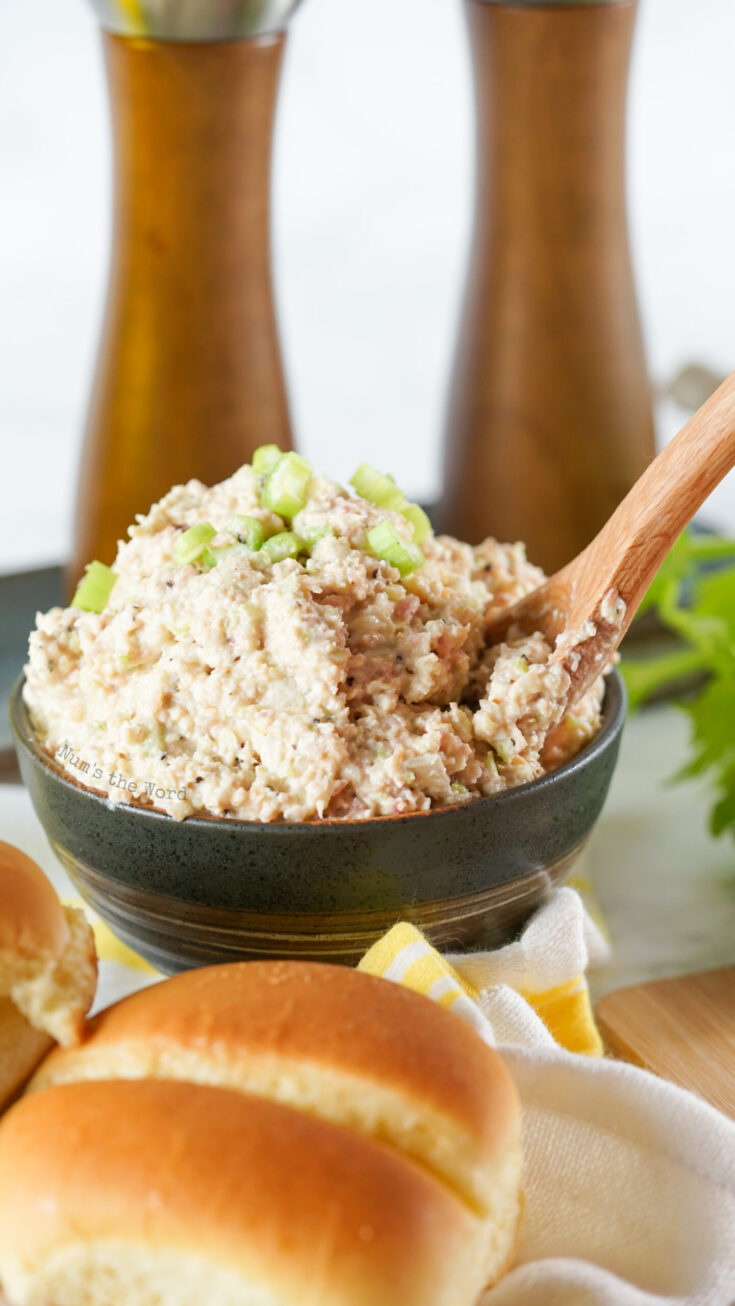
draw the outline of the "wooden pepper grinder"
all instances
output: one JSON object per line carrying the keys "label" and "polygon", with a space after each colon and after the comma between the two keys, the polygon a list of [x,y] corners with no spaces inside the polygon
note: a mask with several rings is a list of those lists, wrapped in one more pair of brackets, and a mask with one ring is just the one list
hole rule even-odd
{"label": "wooden pepper grinder", "polygon": [[526,539],[530,557],[551,573],[577,554],[596,533],[654,455],[651,401],[630,261],[625,204],[625,113],[628,69],[636,0],[562,0],[549,4],[533,0],[465,0],[475,77],[477,124],[477,169],[475,220],[469,275],[450,399],[441,528],[476,542],[490,533],[504,540]]}
{"label": "wooden pepper grinder", "polygon": [[84,440],[76,515],[76,536],[68,580],[73,587],[86,563],[95,557],[109,564],[129,524],[172,485],[195,476],[211,484],[231,474],[259,444],[271,442],[291,448],[290,422],[281,365],[270,277],[269,206],[271,135],[286,24],[296,0],[95,0],[101,22],[113,121],[115,193],[112,255],[103,331]]}

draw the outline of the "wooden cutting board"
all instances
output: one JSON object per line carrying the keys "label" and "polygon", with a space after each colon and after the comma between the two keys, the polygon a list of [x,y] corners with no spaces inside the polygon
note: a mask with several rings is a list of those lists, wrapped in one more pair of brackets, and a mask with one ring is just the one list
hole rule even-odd
{"label": "wooden cutting board", "polygon": [[735,966],[628,987],[609,993],[596,1004],[596,1018],[608,1051],[618,1057],[643,1067],[692,1091],[731,1117],[735,1118]]}

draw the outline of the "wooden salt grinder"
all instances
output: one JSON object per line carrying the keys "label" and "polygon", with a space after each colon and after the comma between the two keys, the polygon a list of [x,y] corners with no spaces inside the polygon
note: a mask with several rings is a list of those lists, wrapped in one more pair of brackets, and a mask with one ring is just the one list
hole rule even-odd
{"label": "wooden salt grinder", "polygon": [[197,477],[211,484],[231,474],[262,442],[291,447],[290,423],[280,357],[270,277],[269,202],[272,127],[284,42],[283,23],[294,3],[249,6],[257,21],[248,18],[247,7],[190,3],[184,8],[148,0],[151,23],[135,32],[110,0],[98,0],[113,121],[115,190],[112,254],[103,330],[83,446],[75,524],[75,542],[68,578],[70,589],[92,557],[110,564],[128,525],[173,484]]}
{"label": "wooden salt grinder", "polygon": [[625,205],[624,142],[627,77],[636,0],[542,3],[533,0],[465,0],[475,79],[477,126],[477,169],[474,229],[469,273],[450,398],[440,527],[475,542],[490,533],[503,540],[526,539],[530,557],[551,573],[580,552],[601,527],[654,455],[650,396],[630,261]]}

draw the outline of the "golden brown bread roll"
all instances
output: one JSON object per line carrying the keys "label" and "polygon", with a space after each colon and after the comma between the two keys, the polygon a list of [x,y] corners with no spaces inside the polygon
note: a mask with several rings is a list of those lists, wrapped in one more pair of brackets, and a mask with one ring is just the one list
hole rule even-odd
{"label": "golden brown bread roll", "polygon": [[59,899],[52,885],[35,862],[18,848],[6,842],[0,842],[0,955],[8,953],[14,956],[61,953],[68,942],[69,926]]}
{"label": "golden brown bread roll", "polygon": [[518,1130],[518,1105],[514,1087],[502,1062],[465,1022],[407,988],[350,969],[309,963],[271,962],[230,964],[186,972],[116,1003],[91,1022],[82,1046],[53,1054],[43,1063],[31,1087],[89,1078],[172,1078],[231,1087],[283,1102],[390,1142],[456,1188],[462,1198],[484,1215],[491,1214],[498,1195],[498,1171],[506,1162],[508,1134]]}
{"label": "golden brown bread roll", "polygon": [[23,1099],[7,1116],[0,1133],[0,1216],[3,1282],[11,1301],[36,1306],[74,1306],[101,1301],[133,1306],[357,1306],[447,1306],[472,1301],[482,1280],[481,1222],[439,1182],[389,1149],[349,1131],[267,1101],[215,1088],[160,1081],[70,1084]]}
{"label": "golden brown bread roll", "polygon": [[36,863],[12,845],[0,841],[0,1110],[24,1081],[55,1039],[66,1046],[78,1041],[96,990],[97,970],[93,934],[81,910],[62,906],[53,888]]}
{"label": "golden brown bread roll", "polygon": [[34,1029],[9,998],[0,998],[0,1113],[22,1088],[53,1044],[53,1040],[44,1032]]}
{"label": "golden brown bread roll", "polygon": [[[94,1020],[81,1048],[51,1053],[32,1083],[33,1092],[0,1123],[0,1278],[14,1306],[64,1306],[82,1300],[89,1306],[211,1305],[280,1306],[467,1306],[504,1270],[512,1254],[520,1210],[520,1115],[517,1095],[502,1062],[460,1018],[402,987],[343,968],[295,963],[244,963],[189,972],[126,999]],[[56,1232],[50,1242],[35,1209],[51,1195]],[[6,1197],[6,1180],[19,1167],[25,1172],[20,1189]],[[122,1265],[137,1265],[134,1287],[125,1286]],[[208,1213],[198,1232],[195,1188]],[[56,1139],[62,1120],[75,1122],[65,1139]],[[220,1189],[225,1193],[243,1189],[232,1209]],[[202,1294],[205,1270],[217,1290]],[[194,1130],[194,1152],[182,1141]],[[141,1202],[151,1219],[141,1227]],[[124,1156],[137,1158],[128,1172]]]}

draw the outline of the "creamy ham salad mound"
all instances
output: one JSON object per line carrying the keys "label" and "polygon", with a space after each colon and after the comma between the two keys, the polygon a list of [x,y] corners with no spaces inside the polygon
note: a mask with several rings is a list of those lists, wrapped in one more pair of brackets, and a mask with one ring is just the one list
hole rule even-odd
{"label": "creamy ham salad mound", "polygon": [[547,662],[551,650],[539,634],[489,649],[483,640],[486,621],[542,582],[542,572],[527,562],[523,545],[487,541],[476,547],[430,532],[425,517],[377,472],[354,480],[376,503],[317,475],[295,454],[273,480],[279,451],[255,460],[212,489],[195,480],[174,488],[130,529],[111,570],[94,563],[71,606],[39,615],[30,643],[24,698],[43,746],[74,778],[118,801],[155,806],[179,820],[197,813],[255,821],[371,818],[463,803],[531,780],[574,755],[598,729],[603,688],[600,680],[543,741],[565,688],[563,671]]}

